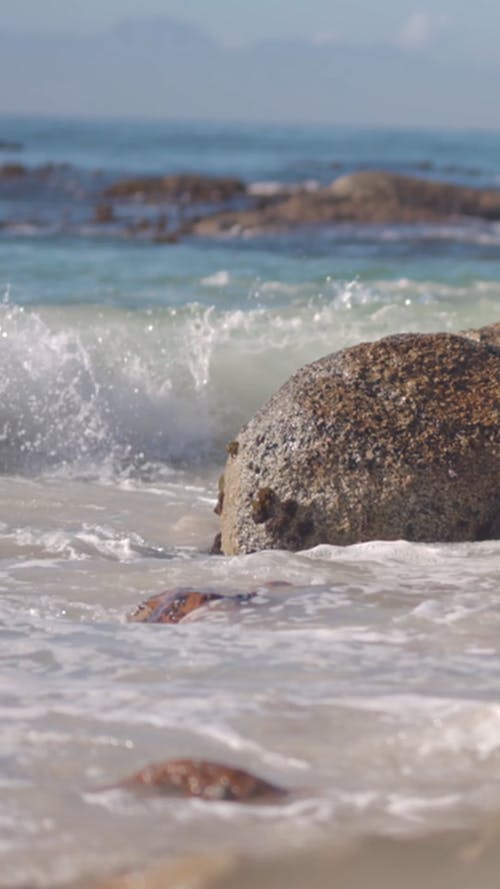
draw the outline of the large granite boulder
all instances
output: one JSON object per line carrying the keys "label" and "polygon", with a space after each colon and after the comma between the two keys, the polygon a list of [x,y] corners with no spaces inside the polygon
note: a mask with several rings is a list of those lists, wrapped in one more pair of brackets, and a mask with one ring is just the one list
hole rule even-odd
{"label": "large granite boulder", "polygon": [[497,322],[483,327],[462,332],[462,335],[486,345],[492,345],[500,348],[500,322]]}
{"label": "large granite boulder", "polygon": [[228,445],[221,513],[221,550],[226,554],[244,553],[268,548],[301,549],[323,543],[348,544],[375,539],[406,539],[416,541],[466,541],[500,537],[500,350],[498,325],[465,334],[404,334],[358,345],[323,358],[297,371]]}

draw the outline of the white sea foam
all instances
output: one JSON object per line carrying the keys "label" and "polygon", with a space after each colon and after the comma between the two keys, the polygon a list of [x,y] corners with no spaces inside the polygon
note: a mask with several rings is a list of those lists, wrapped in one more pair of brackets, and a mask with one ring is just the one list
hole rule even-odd
{"label": "white sea foam", "polygon": [[[319,547],[305,553],[263,552],[236,559],[199,556],[187,562],[178,555],[163,566],[154,558],[147,503],[161,515],[158,494],[140,493],[136,483],[120,491],[87,487],[84,503],[103,505],[126,524],[121,534],[101,521],[72,532],[72,545],[89,547],[87,560],[68,562],[63,573],[54,561],[46,576],[37,568],[23,570],[18,557],[6,563],[14,586],[0,608],[2,751],[10,784],[3,787],[0,814],[11,820],[3,858],[8,872],[26,880],[25,851],[34,870],[54,877],[72,857],[67,877],[83,866],[73,847],[74,840],[104,866],[108,853],[122,863],[124,835],[146,855],[155,855],[158,821],[167,819],[166,848],[189,849],[194,830],[201,842],[227,843],[242,851],[289,848],[290,840],[306,845],[338,832],[398,831],[466,822],[494,796],[500,782],[498,763],[499,713],[494,665],[498,648],[498,588],[494,573],[500,571],[499,542],[431,546],[400,541],[367,543],[351,547]],[[144,801],[122,791],[114,796],[87,794],[88,787],[109,785],[148,763],[181,755],[211,758],[247,768],[291,789],[292,796],[280,806],[231,809],[162,798]],[[168,627],[123,623],[124,613],[147,595],[168,586],[195,584],[232,592],[262,587],[260,596],[243,608],[207,609],[199,619]],[[418,607],[433,596],[449,612],[462,603],[464,593],[471,598],[458,635],[454,626],[428,614],[425,633]],[[54,503],[64,490],[70,504],[77,498],[79,482],[49,483]],[[47,482],[19,480],[14,484],[40,499]],[[477,625],[473,608],[482,606],[484,596],[491,596],[490,614],[484,626]],[[140,536],[136,560],[123,560],[122,543]],[[34,545],[52,546],[51,538],[33,535]],[[280,589],[265,584],[279,578],[293,583]],[[457,582],[467,569],[471,590]],[[203,486],[185,479],[197,498]],[[440,588],[439,565],[448,583]],[[478,590],[473,578],[490,584]],[[45,522],[53,515],[48,499]]]}
{"label": "white sea foam", "polygon": [[248,194],[258,197],[286,196],[301,191],[306,191],[313,192],[319,190],[321,183],[315,179],[308,179],[296,184],[292,184],[280,181],[270,180],[255,181],[250,183],[247,188]]}
{"label": "white sea foam", "polygon": [[[429,329],[473,326],[481,322],[477,310],[487,313],[498,298],[498,286],[481,280],[468,289],[434,282],[410,282],[405,279],[367,284],[358,279],[348,282],[328,278],[320,285],[290,283],[267,279],[253,287],[250,308],[220,308],[192,303],[183,308],[128,312],[123,310],[49,309],[32,310],[4,303],[0,307],[1,371],[0,464],[7,471],[35,472],[49,470],[86,473],[169,462],[216,459],[238,428],[296,368],[338,348],[397,329]],[[461,299],[466,307],[474,295],[475,318],[466,312],[454,319],[447,310],[447,303]]]}
{"label": "white sea foam", "polygon": [[268,197],[282,194],[286,195],[289,190],[289,186],[283,182],[270,180],[264,181],[256,181],[249,184],[247,190],[250,195],[257,196],[263,196]]}
{"label": "white sea foam", "polygon": [[230,283],[231,278],[229,272],[225,269],[221,270],[203,278],[202,278],[201,282],[204,286],[211,287],[227,287]]}

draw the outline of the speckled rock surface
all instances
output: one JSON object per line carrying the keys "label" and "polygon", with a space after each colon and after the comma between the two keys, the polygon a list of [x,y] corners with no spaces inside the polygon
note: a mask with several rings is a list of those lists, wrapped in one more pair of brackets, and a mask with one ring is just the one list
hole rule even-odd
{"label": "speckled rock surface", "polygon": [[500,350],[500,321],[477,329],[465,331],[462,335],[486,345],[496,347]]}
{"label": "speckled rock surface", "polygon": [[497,324],[477,332],[477,337],[447,334],[404,334],[361,344],[321,359],[297,371],[244,428],[228,447],[221,515],[222,551],[228,555],[267,548],[300,549],[324,543],[344,545],[368,540],[404,538],[415,541],[463,541],[500,537],[500,350],[496,344]]}
{"label": "speckled rock surface", "polygon": [[248,772],[218,763],[208,761],[191,759],[179,759],[150,765],[121,782],[117,786],[131,790],[183,795],[203,798],[207,800],[243,802],[261,799],[277,799],[286,795],[287,791],[268,782]]}
{"label": "speckled rock surface", "polygon": [[255,592],[236,594],[230,596],[212,591],[205,591],[178,589],[164,591],[149,598],[138,605],[128,617],[129,621],[133,622],[170,624],[179,623],[190,616],[193,612],[217,602],[223,602],[234,607],[246,604],[255,596]]}
{"label": "speckled rock surface", "polygon": [[220,594],[209,591],[202,592],[195,590],[174,589],[165,591],[149,598],[138,605],[128,617],[130,622],[155,623],[179,623],[194,611],[215,601],[219,601],[223,598]]}

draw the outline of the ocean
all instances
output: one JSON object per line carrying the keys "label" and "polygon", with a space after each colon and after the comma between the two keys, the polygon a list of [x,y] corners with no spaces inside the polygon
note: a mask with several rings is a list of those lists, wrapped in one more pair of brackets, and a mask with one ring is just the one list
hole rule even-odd
{"label": "ocean", "polygon": [[[163,243],[94,221],[93,212],[103,188],[121,177],[189,171],[239,177],[268,191],[307,182],[312,188],[353,170],[381,169],[477,186],[500,185],[500,133],[283,126],[1,118],[0,163],[47,168],[43,183],[27,178],[22,188],[0,177],[0,709],[2,724],[0,739],[0,887],[53,887],[167,859],[212,853],[242,856],[251,862],[309,854],[366,837],[409,839],[492,824],[500,811],[500,541],[454,544],[375,541],[344,548],[324,545],[299,553],[268,551],[234,558],[209,555],[219,521],[213,511],[229,439],[299,366],[349,345],[401,331],[458,331],[500,320],[500,223],[476,221],[432,225],[340,225],[279,235]],[[150,763],[183,756],[215,760],[249,770],[291,791],[280,804],[244,806],[160,797],[145,799],[120,790],[96,792]],[[177,587],[259,595],[240,608],[213,605],[175,626],[129,624],[126,615],[148,596]]]}

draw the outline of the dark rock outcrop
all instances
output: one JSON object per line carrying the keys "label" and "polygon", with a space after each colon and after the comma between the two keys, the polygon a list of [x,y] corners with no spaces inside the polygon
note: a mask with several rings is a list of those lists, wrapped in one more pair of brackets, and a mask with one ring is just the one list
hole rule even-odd
{"label": "dark rock outcrop", "polygon": [[455,216],[468,216],[484,218],[498,219],[500,214],[500,191],[493,189],[477,189],[444,182],[421,179],[390,173],[364,171],[344,176],[334,181],[329,189],[330,195],[339,202],[351,206],[353,212],[364,215],[367,221],[379,221],[384,222],[393,219],[400,221],[437,221]]}
{"label": "dark rock outcrop", "polygon": [[10,179],[16,179],[27,175],[28,171],[26,167],[22,164],[18,163],[7,163],[0,166],[0,180],[3,179],[9,180]]}
{"label": "dark rock outcrop", "polygon": [[228,555],[274,547],[295,550],[323,543],[348,544],[375,539],[406,539],[416,541],[463,541],[500,537],[500,354],[497,324],[465,336],[448,334],[404,334],[354,346],[321,359],[297,371],[242,430],[230,447],[224,477],[224,495],[221,513],[222,551]]}
{"label": "dark rock outcrop", "polygon": [[217,763],[202,760],[178,759],[148,766],[130,777],[120,782],[118,786],[130,790],[169,794],[177,794],[217,801],[245,802],[259,800],[276,800],[286,795],[287,791],[272,784],[245,771]]}
{"label": "dark rock outcrop", "polygon": [[500,191],[495,189],[477,189],[440,182],[375,171],[363,171],[338,178],[329,187],[311,191],[300,191],[284,199],[265,202],[254,208],[236,211],[222,211],[208,215],[191,225],[191,232],[203,236],[218,236],[226,234],[261,233],[287,231],[297,226],[353,222],[371,224],[440,222],[452,218],[466,218],[475,217],[487,220],[500,220]]}
{"label": "dark rock outcrop", "polygon": [[186,173],[161,177],[137,177],[120,180],[109,187],[104,193],[105,197],[126,200],[138,200],[144,202],[156,202],[160,200],[184,203],[221,203],[244,193],[246,189],[245,185],[240,179],[232,177],[213,177],[192,173]]}

